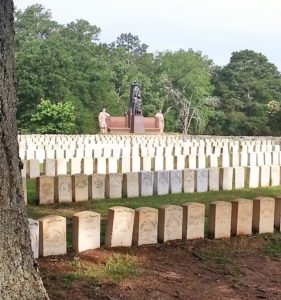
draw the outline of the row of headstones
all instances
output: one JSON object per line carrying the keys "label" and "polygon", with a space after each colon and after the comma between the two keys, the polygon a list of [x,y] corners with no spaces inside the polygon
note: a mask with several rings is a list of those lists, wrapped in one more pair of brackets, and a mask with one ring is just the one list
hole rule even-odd
{"label": "row of headstones", "polygon": [[[169,156],[192,155],[213,155],[227,154],[250,153],[271,152],[280,152],[280,145],[270,145],[240,146],[213,146],[209,143],[204,146],[195,146],[191,144],[180,145],[170,144],[167,146],[156,146],[152,144],[148,146],[141,144],[135,144],[131,147],[130,145],[124,145],[112,144],[108,145],[104,144],[94,145],[84,145],[80,146],[70,145],[56,145],[36,146],[33,144],[27,145],[28,149],[24,146],[20,146],[19,151],[19,155],[21,159],[39,159],[41,163],[45,158],[59,159],[76,157],[77,158],[96,158],[103,157],[107,158],[112,157],[119,158],[123,157],[138,156],[143,157],[148,156],[152,157],[157,156]],[[36,147],[39,149],[34,149]]]}
{"label": "row of headstones", "polygon": [[39,204],[48,204],[58,202],[72,202],[86,201],[90,199],[97,199],[112,198],[133,197],[159,195],[164,195],[183,192],[187,193],[239,189],[246,187],[252,188],[272,186],[280,186],[280,166],[262,166],[260,167],[217,168],[201,169],[191,169],[166,171],[146,172],[138,172],[122,174],[118,173],[105,175],[99,174],[93,174],[89,176],[84,174],[49,176],[43,176],[37,177],[36,182],[37,197]]}
{"label": "row of headstones", "polygon": [[[171,156],[141,157],[137,156],[131,157],[124,157],[120,159],[114,158],[98,158],[94,159],[90,158],[86,158],[82,159],[78,158],[66,159],[45,159],[43,166],[43,174],[50,176],[81,173],[89,175],[95,173],[99,174],[116,173],[123,173],[145,171],[178,170],[182,170],[186,168],[193,169],[211,167],[218,168],[216,167],[262,166],[281,165],[281,152],[268,152],[264,153],[240,153],[240,155],[233,155],[223,154],[219,156],[215,155],[205,156],[206,155]],[[35,178],[40,176],[40,160],[32,159],[24,162],[24,169],[22,173],[23,177]]]}
{"label": "row of headstones", "polygon": [[[138,246],[181,239],[186,240],[204,238],[205,212],[205,204],[190,202],[181,206],[171,205],[164,205],[158,209],[144,207],[134,210],[130,208],[117,206],[108,209],[108,214],[105,241],[105,248]],[[228,238],[232,235],[249,235],[253,233],[272,233],[275,227],[280,231],[281,203],[281,196],[276,198],[260,197],[253,200],[243,199],[235,199],[231,202],[217,201],[210,203],[208,217],[208,236],[215,238]],[[60,216],[50,215],[37,220],[29,219],[29,225],[33,250],[35,257],[42,256],[66,254],[66,218]],[[73,215],[72,222],[72,247],[77,252],[100,248],[100,214],[90,211],[83,211]]]}
{"label": "row of headstones", "polygon": [[258,142],[262,144],[274,144],[280,141],[280,137],[258,136],[260,137],[246,136],[238,136],[240,137],[232,136],[195,136],[197,135],[190,136],[186,136],[179,134],[152,135],[140,135],[142,134],[134,135],[128,135],[124,134],[120,135],[116,134],[112,135],[105,134],[91,135],[47,135],[19,135],[18,138],[19,144],[23,143],[38,142],[52,143],[65,142],[76,142],[78,143],[106,141],[110,142],[121,141],[127,141],[129,140],[133,142],[139,141],[143,142],[148,140],[157,141],[171,141],[175,140],[180,141],[199,141],[202,145],[203,141],[214,142],[218,141],[228,143],[226,142],[238,141],[245,144],[249,144]]}

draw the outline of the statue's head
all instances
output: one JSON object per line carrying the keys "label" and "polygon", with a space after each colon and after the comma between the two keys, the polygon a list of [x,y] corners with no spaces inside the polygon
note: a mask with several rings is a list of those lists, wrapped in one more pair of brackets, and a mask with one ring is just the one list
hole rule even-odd
{"label": "statue's head", "polygon": [[106,108],[103,108],[103,112],[106,112]]}

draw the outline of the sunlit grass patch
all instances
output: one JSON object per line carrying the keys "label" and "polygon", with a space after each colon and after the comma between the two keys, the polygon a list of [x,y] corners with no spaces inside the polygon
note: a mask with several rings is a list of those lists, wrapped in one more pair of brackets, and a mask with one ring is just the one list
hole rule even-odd
{"label": "sunlit grass patch", "polygon": [[97,265],[89,262],[82,261],[78,258],[74,258],[71,264],[76,274],[78,273],[80,277],[85,277],[96,282],[106,282],[110,283],[117,284],[121,281],[130,278],[135,277],[139,275],[139,269],[132,257],[128,255],[124,256],[117,254],[111,254],[105,264],[101,264]]}

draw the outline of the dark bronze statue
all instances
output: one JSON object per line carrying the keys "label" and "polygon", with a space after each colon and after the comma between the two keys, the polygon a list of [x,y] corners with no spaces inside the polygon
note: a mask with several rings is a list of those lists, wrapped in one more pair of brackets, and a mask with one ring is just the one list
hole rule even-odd
{"label": "dark bronze statue", "polygon": [[135,82],[131,84],[130,88],[130,98],[128,110],[130,115],[142,115],[142,102],[140,88],[140,84],[139,84]]}

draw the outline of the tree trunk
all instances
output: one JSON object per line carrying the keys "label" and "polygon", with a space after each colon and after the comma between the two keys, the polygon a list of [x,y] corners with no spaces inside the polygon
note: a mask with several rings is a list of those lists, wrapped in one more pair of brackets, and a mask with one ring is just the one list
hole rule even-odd
{"label": "tree trunk", "polygon": [[0,232],[0,299],[48,299],[47,295],[37,269],[36,262],[33,258],[26,214],[24,205],[22,184],[19,166],[17,134],[16,121],[16,96],[14,82],[14,63],[13,50],[14,46],[13,15],[13,0],[0,0],[0,125]]}

